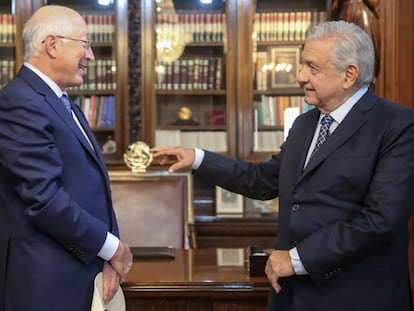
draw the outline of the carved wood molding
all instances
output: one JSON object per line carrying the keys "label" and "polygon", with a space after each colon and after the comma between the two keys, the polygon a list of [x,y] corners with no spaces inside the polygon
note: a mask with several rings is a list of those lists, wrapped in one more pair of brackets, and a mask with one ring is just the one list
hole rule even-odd
{"label": "carved wood molding", "polygon": [[188,299],[170,299],[148,299],[132,300],[128,300],[127,303],[128,310],[149,310],[153,311],[176,310],[183,310],[206,311],[212,311],[212,306],[211,302],[200,300],[200,301]]}
{"label": "carved wood molding", "polygon": [[129,144],[140,139],[141,115],[141,15],[140,0],[128,0],[128,40],[129,54],[128,63],[129,71],[128,75],[129,85],[129,98],[128,109],[129,131]]}

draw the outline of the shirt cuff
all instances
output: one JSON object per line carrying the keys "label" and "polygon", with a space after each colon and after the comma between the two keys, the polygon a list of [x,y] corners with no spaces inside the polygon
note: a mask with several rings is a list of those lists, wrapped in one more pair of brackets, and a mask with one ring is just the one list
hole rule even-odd
{"label": "shirt cuff", "polygon": [[296,275],[304,275],[308,274],[300,258],[296,247],[291,249],[290,248],[289,252],[291,259],[292,265],[295,271]]}
{"label": "shirt cuff", "polygon": [[106,240],[105,241],[102,247],[96,256],[100,257],[105,260],[108,261],[113,257],[118,248],[119,244],[119,239],[114,235],[109,232],[107,232]]}
{"label": "shirt cuff", "polygon": [[194,162],[191,168],[195,170],[199,168],[204,158],[205,153],[204,150],[197,148],[193,148],[195,152],[195,158]]}

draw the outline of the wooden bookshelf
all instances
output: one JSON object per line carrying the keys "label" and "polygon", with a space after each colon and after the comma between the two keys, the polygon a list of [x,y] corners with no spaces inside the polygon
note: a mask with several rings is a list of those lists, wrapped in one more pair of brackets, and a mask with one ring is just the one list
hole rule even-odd
{"label": "wooden bookshelf", "polygon": [[[111,10],[114,15],[115,39],[111,42],[93,42],[93,50],[102,50],[103,55],[110,50],[111,57],[116,63],[116,88],[112,91],[97,91],[77,90],[75,96],[106,95],[115,94],[117,100],[116,111],[116,124],[115,129],[95,128],[94,131],[101,141],[105,141],[109,134],[113,134],[118,146],[116,154],[105,156],[109,168],[124,167],[122,156],[129,142],[142,140],[154,146],[156,129],[167,125],[158,123],[156,106],[159,98],[171,96],[176,98],[193,96],[219,98],[220,104],[226,107],[226,126],[217,130],[225,132],[227,147],[226,154],[234,158],[257,161],[269,158],[269,152],[255,152],[253,139],[254,127],[254,97],[262,95],[273,96],[275,90],[258,90],[255,86],[255,71],[253,55],[257,48],[251,39],[254,14],[263,11],[297,11],[311,7],[319,11],[326,10],[329,19],[330,1],[314,0],[286,1],[282,0],[228,0],[212,9],[225,15],[227,42],[210,42],[204,41],[189,43],[184,53],[186,54],[205,49],[216,56],[219,52],[225,62],[224,88],[217,90],[184,90],[164,91],[155,89],[155,41],[154,26],[156,22],[155,4],[148,0],[115,0]],[[414,88],[414,71],[406,68],[411,68],[414,52],[414,3],[410,0],[397,0],[393,1],[379,1],[379,8],[382,40],[381,53],[381,70],[374,87],[378,95],[413,108]],[[15,40],[10,42],[0,42],[0,60],[14,60],[14,73],[23,63],[21,33],[24,23],[35,10],[45,3],[41,0],[6,0],[0,2],[0,13],[11,14],[15,17]],[[214,189],[200,181],[195,180],[195,209],[199,215],[214,215]],[[259,48],[267,49],[280,44],[300,45],[302,40],[294,40],[289,42],[276,40],[258,42]],[[195,1],[177,0],[177,7],[189,11],[198,9]],[[277,96],[297,96],[301,93],[296,87],[277,90]],[[86,2],[81,0],[58,0],[60,4],[72,6],[77,8]],[[411,243],[410,254],[410,262],[414,262],[413,242]],[[411,236],[414,236],[414,217],[411,221]],[[208,127],[200,127],[201,131]]]}
{"label": "wooden bookshelf", "polygon": [[[94,121],[90,124],[102,148],[109,139],[116,142],[117,150],[104,154],[108,165],[123,165],[122,157],[127,147],[128,141],[128,128],[124,123],[128,102],[128,78],[125,74],[128,70],[127,41],[126,41],[128,21],[127,16],[127,1],[122,0],[116,1],[111,5],[106,7],[100,6],[94,2],[77,0],[70,1],[64,0],[50,0],[46,1],[40,0],[5,0],[0,6],[0,12],[2,24],[0,38],[0,82],[2,86],[13,77],[15,72],[20,68],[23,63],[22,31],[25,21],[41,6],[51,4],[68,6],[76,10],[83,15],[90,29],[90,37],[96,60],[89,63],[88,71],[83,85],[69,90],[69,95],[80,104],[86,99],[96,98],[114,98],[114,109],[111,109],[113,122],[102,127],[98,121],[102,114],[102,109],[100,110],[98,105],[91,111],[86,111],[85,114],[92,114]],[[8,26],[11,20],[12,25]]]}

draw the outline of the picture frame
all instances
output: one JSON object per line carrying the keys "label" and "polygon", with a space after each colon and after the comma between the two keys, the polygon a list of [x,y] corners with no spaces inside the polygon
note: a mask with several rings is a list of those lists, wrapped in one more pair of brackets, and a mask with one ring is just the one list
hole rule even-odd
{"label": "picture frame", "polygon": [[301,45],[283,45],[269,48],[269,55],[270,63],[269,68],[270,82],[270,86],[272,89],[285,88],[291,88],[300,87],[300,85],[296,79],[299,72],[300,61],[300,57]]}
{"label": "picture frame", "polygon": [[239,194],[232,192],[222,188],[223,187],[216,186],[215,190],[216,198],[216,215],[242,215],[244,210],[244,203],[243,196]]}

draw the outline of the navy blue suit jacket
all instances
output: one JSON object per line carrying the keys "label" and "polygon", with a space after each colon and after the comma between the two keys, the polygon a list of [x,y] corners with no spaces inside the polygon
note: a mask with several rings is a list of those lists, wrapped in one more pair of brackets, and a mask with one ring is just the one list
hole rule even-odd
{"label": "navy blue suit jacket", "polygon": [[0,91],[0,207],[9,225],[7,231],[0,234],[0,252],[7,255],[5,268],[0,270],[0,284],[5,284],[4,303],[6,311],[37,311],[90,310],[94,275],[102,270],[104,261],[96,256],[104,242],[108,231],[118,235],[118,230],[112,207],[110,185],[104,161],[100,153],[100,149],[80,109],[74,105],[72,107],[94,147],[95,151],[91,147],[60,100],[42,80],[30,70],[23,66],[13,81]]}
{"label": "navy blue suit jacket", "polygon": [[309,275],[281,279],[282,291],[278,294],[271,290],[269,298],[269,310],[322,311],[411,310],[411,305],[407,253],[407,221],[414,207],[414,110],[382,100],[369,90],[356,104],[304,169],[305,160],[319,116],[319,111],[315,109],[299,116],[295,121],[286,141],[281,147],[281,152],[266,162],[256,164],[236,161],[208,152],[196,174],[227,189],[257,199],[267,199],[279,197],[279,223],[277,235],[277,249],[287,250],[296,247]]}

